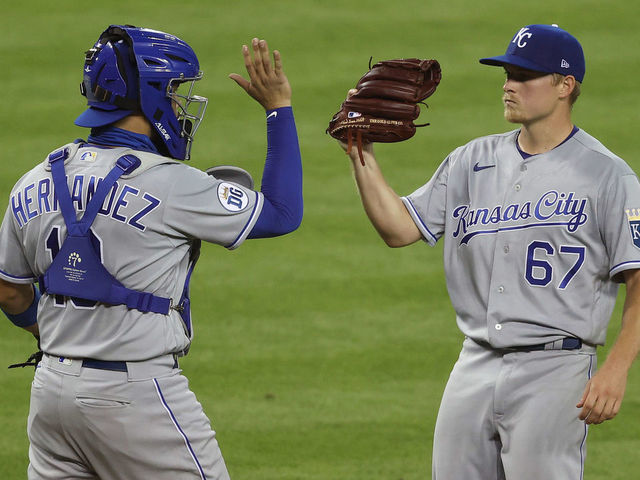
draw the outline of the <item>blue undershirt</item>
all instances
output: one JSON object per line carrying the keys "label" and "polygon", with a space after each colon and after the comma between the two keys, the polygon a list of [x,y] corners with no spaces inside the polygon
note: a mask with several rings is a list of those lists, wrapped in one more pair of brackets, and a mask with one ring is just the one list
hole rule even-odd
{"label": "blue undershirt", "polygon": [[[303,208],[302,185],[302,169],[300,152],[292,107],[283,107],[278,109],[267,111],[267,153],[263,172],[261,190],[264,196],[264,203],[261,213],[248,237],[249,238],[265,238],[283,235],[297,229],[302,220]],[[92,129],[88,139],[89,143],[108,146],[123,146],[138,150],[161,154],[148,136],[110,126]]]}
{"label": "blue undershirt", "polygon": [[293,112],[291,107],[285,107],[267,111],[267,153],[262,178],[261,191],[264,196],[264,203],[261,213],[248,238],[264,238],[282,235],[293,231],[298,228],[302,220],[303,210],[302,183],[302,169],[301,158]]}
{"label": "blue undershirt", "polygon": [[10,314],[2,310],[10,321],[15,325],[22,328],[26,328],[36,324],[37,322],[37,311],[39,300],[41,295],[38,289],[33,284],[32,286],[34,293],[34,297],[31,303],[27,309],[23,312],[19,314]]}
{"label": "blue undershirt", "polygon": [[109,146],[122,146],[129,147],[136,150],[149,152],[159,154],[158,149],[148,136],[136,133],[111,126],[105,126],[107,127],[93,128],[88,138],[88,142],[93,144]]}
{"label": "blue undershirt", "polygon": [[[523,151],[520,147],[518,142],[519,132],[516,138],[516,146],[519,152],[523,159],[526,159],[538,154],[530,154],[526,152]],[[577,126],[574,126],[570,134],[561,143],[557,145],[554,149],[558,147],[566,142],[574,135],[580,130]]]}

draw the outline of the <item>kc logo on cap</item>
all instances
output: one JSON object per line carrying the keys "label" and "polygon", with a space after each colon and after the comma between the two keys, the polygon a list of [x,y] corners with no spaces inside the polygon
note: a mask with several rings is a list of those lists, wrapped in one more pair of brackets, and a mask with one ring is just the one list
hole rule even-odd
{"label": "kc logo on cap", "polygon": [[548,73],[559,73],[563,75],[573,75],[578,82],[582,82],[585,74],[585,64],[583,50],[578,40],[566,31],[555,25],[543,25],[535,24],[520,28],[513,37],[504,55],[480,59],[480,63],[494,66],[513,65],[533,71]]}
{"label": "kc logo on cap", "polygon": [[530,38],[533,34],[527,30],[529,30],[529,28],[528,27],[524,27],[520,29],[520,30],[514,37],[513,41],[511,42],[517,44],[518,47],[523,48],[527,45],[527,42],[524,40]]}

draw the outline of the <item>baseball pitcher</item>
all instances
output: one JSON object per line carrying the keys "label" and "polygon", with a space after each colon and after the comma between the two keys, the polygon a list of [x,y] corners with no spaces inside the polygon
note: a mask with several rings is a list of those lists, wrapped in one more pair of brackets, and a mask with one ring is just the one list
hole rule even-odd
{"label": "baseball pitcher", "polygon": [[294,231],[302,221],[301,160],[291,104],[291,91],[278,50],[273,52],[273,64],[266,41],[255,39],[241,50],[249,79],[233,73],[229,76],[266,110],[268,151],[260,191],[253,191],[251,178],[239,168],[215,169],[208,174],[185,164],[207,106],[207,99],[194,94],[195,85],[203,76],[193,49],[179,38],[161,31],[111,24],[85,54],[81,90],[89,106],[74,122],[91,130],[87,140],[77,140],[57,148],[13,186],[0,232],[0,306],[12,322],[37,336],[41,349],[32,386],[28,430],[30,443],[28,477],[32,479],[229,479],[228,473],[210,422],[178,367],[178,358],[187,354],[194,332],[190,310],[189,281],[199,253],[201,239],[234,250],[248,238],[272,237]]}
{"label": "baseball pitcher", "polygon": [[[618,413],[624,394],[628,371],[640,347],[640,183],[631,168],[588,133],[573,124],[571,113],[585,75],[583,50],[577,39],[556,25],[531,25],[521,28],[509,42],[505,55],[480,59],[480,63],[504,67],[506,78],[503,88],[504,117],[520,127],[514,131],[478,138],[452,151],[426,184],[402,198],[385,182],[370,143],[363,144],[361,155],[353,148],[349,154],[366,213],[387,245],[398,248],[422,240],[431,245],[443,238],[446,281],[459,328],[465,336],[460,356],[452,371],[443,396],[435,428],[432,469],[434,480],[557,480],[582,479],[588,426],[611,419]],[[620,283],[626,283],[626,297],[621,330],[604,364],[596,372],[596,347],[603,344]]]}

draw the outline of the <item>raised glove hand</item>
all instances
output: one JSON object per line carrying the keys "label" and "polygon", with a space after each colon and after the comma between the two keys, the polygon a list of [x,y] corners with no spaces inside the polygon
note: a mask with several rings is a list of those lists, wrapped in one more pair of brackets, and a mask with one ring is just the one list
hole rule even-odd
{"label": "raised glove hand", "polygon": [[362,144],[373,142],[397,142],[409,139],[416,133],[416,127],[428,126],[428,123],[419,125],[414,124],[420,113],[419,104],[434,93],[441,79],[441,71],[439,63],[435,60],[424,60],[412,58],[383,61],[375,64],[357,83],[355,94],[351,90],[346,100],[342,103],[341,108],[333,117],[326,131],[333,137],[347,144],[347,154],[352,150],[354,133],[361,162],[364,166],[364,159],[362,153]]}

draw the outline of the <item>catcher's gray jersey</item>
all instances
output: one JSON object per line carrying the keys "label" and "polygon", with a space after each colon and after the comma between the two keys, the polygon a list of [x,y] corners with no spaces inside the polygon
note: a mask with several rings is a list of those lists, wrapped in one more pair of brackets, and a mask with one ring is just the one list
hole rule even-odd
{"label": "catcher's gray jersey", "polygon": [[447,284],[459,327],[466,336],[497,348],[541,344],[572,335],[591,345],[604,343],[607,325],[614,307],[621,271],[640,268],[640,183],[629,166],[586,132],[580,130],[563,144],[548,152],[523,159],[516,147],[517,131],[477,139],[453,151],[441,165],[430,181],[402,199],[426,241],[433,246],[440,237],[445,237],[444,258]]}
{"label": "catcher's gray jersey", "polygon": [[[195,239],[216,243],[231,249],[238,247],[245,239],[259,216],[263,203],[262,194],[236,184],[219,180],[199,170],[161,156],[125,148],[101,148],[94,145],[72,145],[65,166],[74,207],[81,217],[98,183],[113,167],[117,158],[131,152],[143,162],[132,174],[121,177],[108,195],[91,229],[100,246],[102,260],[107,270],[129,288],[179,300],[188,268],[190,248]],[[52,295],[43,295],[38,315],[38,324],[43,340],[42,349],[53,356],[125,361],[136,361],[184,351],[190,340],[179,314],[172,309],[168,315],[140,312],[122,305],[112,306],[86,304],[80,301],[59,299]],[[66,227],[59,209],[47,160],[20,178],[12,191],[0,236],[0,277],[14,283],[33,283],[45,272],[66,235]]]}

